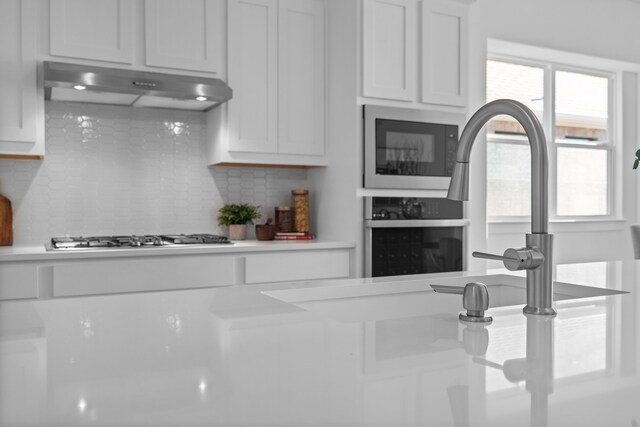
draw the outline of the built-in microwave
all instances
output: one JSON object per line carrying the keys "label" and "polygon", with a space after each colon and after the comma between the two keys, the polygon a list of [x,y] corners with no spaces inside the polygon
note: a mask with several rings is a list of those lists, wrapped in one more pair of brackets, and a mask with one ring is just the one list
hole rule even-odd
{"label": "built-in microwave", "polygon": [[455,162],[459,133],[465,122],[464,114],[427,110],[363,105],[364,129],[364,188],[420,189],[443,190],[448,188]]}

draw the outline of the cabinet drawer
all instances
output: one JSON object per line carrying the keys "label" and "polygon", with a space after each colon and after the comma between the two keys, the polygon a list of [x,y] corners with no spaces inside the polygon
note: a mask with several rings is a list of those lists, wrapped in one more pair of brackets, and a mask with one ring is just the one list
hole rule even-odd
{"label": "cabinet drawer", "polygon": [[104,260],[75,262],[55,265],[53,277],[53,295],[56,297],[82,295],[105,294],[176,289],[183,289],[230,285],[235,283],[235,258],[231,256],[190,256],[186,257],[169,257],[137,258],[129,260]]}
{"label": "cabinet drawer", "polygon": [[35,298],[38,296],[38,267],[35,265],[6,265],[4,264],[0,266],[0,300]]}
{"label": "cabinet drawer", "polygon": [[249,284],[288,281],[339,278],[350,278],[350,250],[344,250],[330,250],[304,251],[250,255],[246,257],[245,272],[245,283]]}

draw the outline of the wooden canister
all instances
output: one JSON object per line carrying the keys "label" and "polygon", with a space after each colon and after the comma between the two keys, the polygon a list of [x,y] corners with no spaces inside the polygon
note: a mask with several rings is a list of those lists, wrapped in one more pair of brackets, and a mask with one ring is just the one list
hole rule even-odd
{"label": "wooden canister", "polygon": [[300,232],[309,233],[309,192],[305,189],[294,189],[292,192],[293,224],[293,228],[295,232]]}
{"label": "wooden canister", "polygon": [[11,246],[13,243],[13,218],[11,202],[4,196],[0,195],[0,246]]}
{"label": "wooden canister", "polygon": [[275,206],[275,226],[276,232],[291,232],[293,227],[292,211],[290,206]]}

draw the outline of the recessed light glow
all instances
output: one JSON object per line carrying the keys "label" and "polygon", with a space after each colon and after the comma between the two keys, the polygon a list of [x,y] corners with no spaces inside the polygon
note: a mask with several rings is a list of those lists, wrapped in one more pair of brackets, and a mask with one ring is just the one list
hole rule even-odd
{"label": "recessed light glow", "polygon": [[86,88],[86,86],[82,85],[74,85],[73,88],[77,90],[85,90]]}
{"label": "recessed light glow", "polygon": [[207,97],[203,96],[200,96],[196,97],[196,100],[199,101],[206,101],[207,99]]}

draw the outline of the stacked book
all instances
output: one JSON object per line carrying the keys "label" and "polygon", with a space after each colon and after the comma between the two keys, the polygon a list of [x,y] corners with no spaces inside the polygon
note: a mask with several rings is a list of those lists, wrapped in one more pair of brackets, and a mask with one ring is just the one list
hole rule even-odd
{"label": "stacked book", "polygon": [[314,239],[314,235],[307,232],[276,232],[273,240],[310,240]]}

